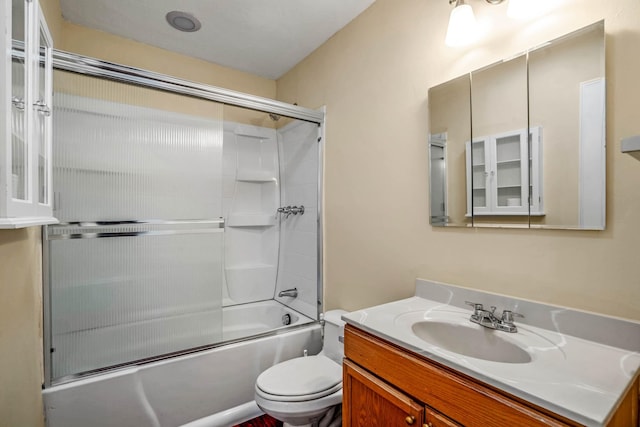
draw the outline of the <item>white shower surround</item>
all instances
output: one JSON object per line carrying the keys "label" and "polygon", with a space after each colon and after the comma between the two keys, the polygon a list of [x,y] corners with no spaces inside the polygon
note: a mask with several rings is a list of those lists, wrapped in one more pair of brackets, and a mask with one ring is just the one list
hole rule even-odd
{"label": "white shower surround", "polygon": [[[227,228],[225,236],[225,292],[223,304],[227,306],[275,298],[284,304],[312,318],[317,318],[318,296],[318,180],[319,178],[318,125],[299,121],[294,121],[276,129],[225,122],[223,150],[223,207]],[[305,206],[305,214],[285,216],[275,212],[278,206]],[[293,288],[298,290],[298,297],[277,297],[280,291]]]}
{"label": "white shower surround", "polygon": [[[318,277],[319,266],[318,261],[318,186],[320,161],[318,144],[319,128],[315,124],[297,121],[278,129],[282,206],[297,206],[304,205],[305,211],[303,215],[293,215],[281,221],[280,238],[280,258],[276,288],[276,299],[290,307],[308,316],[316,318],[317,314],[319,296]],[[298,294],[296,298],[277,296],[279,291],[292,288],[298,288]]]}

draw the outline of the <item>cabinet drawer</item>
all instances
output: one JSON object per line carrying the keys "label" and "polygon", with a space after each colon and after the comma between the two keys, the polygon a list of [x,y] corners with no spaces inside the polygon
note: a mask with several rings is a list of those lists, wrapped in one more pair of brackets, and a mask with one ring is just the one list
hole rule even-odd
{"label": "cabinet drawer", "polygon": [[398,347],[348,324],[345,329],[345,357],[392,384],[414,398],[461,424],[468,427],[541,426],[577,426],[580,425],[545,411],[528,405],[516,398],[494,389],[473,379],[406,350]]}
{"label": "cabinet drawer", "polygon": [[429,407],[425,407],[425,420],[424,427],[464,427]]}

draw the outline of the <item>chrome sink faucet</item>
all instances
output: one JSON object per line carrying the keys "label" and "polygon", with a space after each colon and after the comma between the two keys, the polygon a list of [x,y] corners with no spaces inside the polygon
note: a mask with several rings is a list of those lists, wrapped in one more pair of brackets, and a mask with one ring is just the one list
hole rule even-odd
{"label": "chrome sink faucet", "polygon": [[499,318],[495,315],[496,307],[491,305],[490,310],[485,310],[482,304],[473,302],[465,301],[466,304],[472,306],[474,310],[473,314],[470,317],[470,321],[485,327],[506,332],[513,333],[517,332],[517,328],[514,322],[514,317],[518,317],[525,318],[522,314],[517,313],[510,310],[503,310],[501,317]]}

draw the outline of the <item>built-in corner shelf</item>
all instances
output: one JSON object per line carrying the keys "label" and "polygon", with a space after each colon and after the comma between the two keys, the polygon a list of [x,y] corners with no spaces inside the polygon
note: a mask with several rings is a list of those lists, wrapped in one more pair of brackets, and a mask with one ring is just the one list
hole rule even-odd
{"label": "built-in corner shelf", "polygon": [[226,267],[227,274],[230,272],[235,273],[239,272],[244,273],[251,271],[251,272],[264,273],[274,270],[276,267],[275,265],[263,263],[245,263],[241,264],[233,265]]}
{"label": "built-in corner shelf", "polygon": [[229,300],[239,304],[273,298],[277,273],[279,238],[279,215],[277,211],[280,204],[278,141],[276,130],[249,125],[225,123],[224,145],[227,155],[225,182],[228,189],[234,189],[225,202],[229,204],[226,210],[225,253],[225,270],[226,288]]}
{"label": "built-in corner shelf", "polygon": [[231,213],[228,217],[226,225],[230,227],[264,227],[276,225],[276,217],[275,213]]}
{"label": "built-in corner shelf", "polygon": [[253,182],[258,183],[277,182],[274,172],[270,170],[238,170],[237,173],[236,180],[242,182]]}
{"label": "built-in corner shelf", "polygon": [[57,219],[52,217],[20,217],[18,218],[0,218],[0,229],[17,229],[35,226],[38,226],[50,224],[56,224],[60,222]]}
{"label": "built-in corner shelf", "polygon": [[621,141],[621,152],[624,153],[636,152],[640,152],[640,135],[636,135],[631,137],[625,138]]}

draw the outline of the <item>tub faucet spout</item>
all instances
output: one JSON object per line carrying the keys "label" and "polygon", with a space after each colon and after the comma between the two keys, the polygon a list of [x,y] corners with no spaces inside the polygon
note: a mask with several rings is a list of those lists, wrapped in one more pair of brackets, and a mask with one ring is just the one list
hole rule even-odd
{"label": "tub faucet spout", "polygon": [[298,293],[297,288],[291,288],[293,289],[289,289],[281,291],[278,293],[278,297],[286,297],[284,296],[296,298],[298,295]]}

